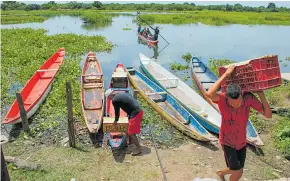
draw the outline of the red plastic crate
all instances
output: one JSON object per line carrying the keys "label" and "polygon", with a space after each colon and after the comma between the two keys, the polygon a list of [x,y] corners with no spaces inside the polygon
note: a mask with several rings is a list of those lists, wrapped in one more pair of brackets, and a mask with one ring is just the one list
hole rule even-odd
{"label": "red plastic crate", "polygon": [[[281,75],[279,66],[278,57],[277,55],[271,55],[267,56],[261,57],[255,59],[249,60],[244,62],[236,63],[236,67],[231,77],[222,83],[222,91],[225,92],[228,84],[232,83],[236,83],[240,85],[243,91],[259,91],[279,86],[283,83],[282,82]],[[223,75],[227,71],[228,65],[223,67],[219,67],[219,76]]]}

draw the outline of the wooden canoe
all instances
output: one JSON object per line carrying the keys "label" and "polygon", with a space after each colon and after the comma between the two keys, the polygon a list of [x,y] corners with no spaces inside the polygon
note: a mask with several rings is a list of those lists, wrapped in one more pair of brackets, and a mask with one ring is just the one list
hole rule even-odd
{"label": "wooden canoe", "polygon": [[82,110],[85,121],[87,126],[90,133],[97,133],[101,127],[103,119],[104,107],[104,81],[101,67],[99,62],[96,56],[93,52],[89,52],[89,53],[85,61],[82,72],[81,94]]}
{"label": "wooden canoe", "polygon": [[[108,117],[115,117],[115,112],[114,107],[112,103],[113,95],[118,94],[116,93],[124,92],[131,93],[129,87],[129,82],[125,68],[120,62],[116,67],[112,75],[112,78],[110,83],[109,88],[112,92],[108,95],[106,95],[106,105],[105,116]],[[122,144],[126,142],[126,133],[116,132],[110,132],[109,134],[108,132],[108,137],[109,145],[113,148],[119,148]],[[120,118],[122,117],[126,117],[128,116],[126,112],[124,112],[121,108],[120,113]]]}
{"label": "wooden canoe", "polygon": [[141,96],[146,100],[149,105],[150,105],[163,117],[180,131],[186,135],[194,139],[201,141],[210,141],[217,140],[217,138],[210,134],[190,113],[171,96],[165,92],[166,91],[154,83],[148,78],[133,68],[127,68],[128,72],[128,76],[130,81],[134,88],[136,88]]}
{"label": "wooden canoe", "polygon": [[192,89],[189,86],[163,67],[154,61],[144,55],[140,53],[140,59],[141,67],[148,77],[156,83],[172,96],[194,116],[199,122],[203,126],[210,131],[218,134],[221,124],[221,117],[218,111],[213,108],[206,100]]}
{"label": "wooden canoe", "polygon": [[[20,92],[22,97],[25,109],[27,113],[27,118],[30,118],[38,109],[48,95],[51,89],[52,83],[63,62],[65,54],[65,48],[61,48],[49,58],[46,61],[33,75],[30,80],[28,80],[26,84]],[[13,104],[5,117],[2,123],[5,124],[14,124],[18,123],[22,121],[20,115],[20,113],[17,100],[14,100]]]}
{"label": "wooden canoe", "polygon": [[[213,101],[206,96],[206,92],[218,79],[218,77],[214,74],[212,70],[211,70],[201,61],[196,57],[192,57],[191,65],[192,75],[193,80],[194,80],[201,92],[206,101],[211,105],[218,111],[219,111],[218,105],[212,102]],[[249,119],[247,126],[247,141],[248,143],[253,145],[260,146],[264,145],[256,130],[250,120]]]}
{"label": "wooden canoe", "polygon": [[152,40],[147,39],[143,36],[139,34],[138,33],[138,37],[144,41],[148,42],[149,43],[154,45],[158,44],[159,40],[154,41]]}

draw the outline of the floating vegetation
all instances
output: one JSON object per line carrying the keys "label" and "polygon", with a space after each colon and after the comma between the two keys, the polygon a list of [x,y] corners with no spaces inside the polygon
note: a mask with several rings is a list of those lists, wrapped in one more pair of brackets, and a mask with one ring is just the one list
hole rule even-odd
{"label": "floating vegetation", "polygon": [[132,29],[127,27],[122,29],[125,31],[132,30]]}
{"label": "floating vegetation", "polygon": [[81,17],[86,23],[105,23],[112,22],[112,14],[99,13],[93,12],[86,12],[82,14]]}
{"label": "floating vegetation", "polygon": [[185,63],[189,64],[192,58],[192,56],[189,52],[183,55],[182,54],[182,58],[187,62]]}
{"label": "floating vegetation", "polygon": [[21,23],[38,22],[42,22],[48,19],[48,18],[40,16],[19,16],[21,15],[17,16],[12,16],[6,15],[8,16],[1,16],[1,24],[17,24]]}
{"label": "floating vegetation", "polygon": [[[34,125],[30,125],[32,130],[41,130],[44,126],[64,124],[66,114],[67,116],[65,93],[66,81],[70,81],[73,95],[73,110],[76,120],[82,121],[80,98],[80,83],[79,78],[81,74],[81,70],[79,63],[83,54],[87,54],[89,50],[99,52],[110,51],[113,47],[112,43],[106,41],[105,37],[99,36],[92,36],[69,34],[60,34],[52,36],[46,34],[46,30],[40,29],[36,30],[29,28],[23,29],[3,29],[2,32],[1,77],[1,106],[4,107],[8,105],[11,105],[15,98],[15,94],[10,94],[14,85],[24,85],[31,77],[38,68],[55,52],[61,47],[65,47],[66,55],[64,62],[52,85],[52,89],[45,101],[41,106],[38,112],[34,115],[33,122]],[[54,134],[55,132],[49,132],[46,134]],[[5,114],[4,110],[1,114]],[[66,126],[64,130],[66,132]]]}
{"label": "floating vegetation", "polygon": [[176,62],[170,64],[170,69],[174,71],[179,71],[186,70],[190,67],[188,65],[184,65]]}
{"label": "floating vegetation", "polygon": [[259,24],[282,25],[290,25],[290,18],[289,13],[269,13],[263,12],[265,13],[245,12],[233,12],[211,11],[193,11],[182,14],[143,14],[139,16],[147,22],[151,23],[151,24],[155,23],[162,24],[185,24],[196,23],[200,22],[204,24],[211,25],[215,25],[238,24]]}

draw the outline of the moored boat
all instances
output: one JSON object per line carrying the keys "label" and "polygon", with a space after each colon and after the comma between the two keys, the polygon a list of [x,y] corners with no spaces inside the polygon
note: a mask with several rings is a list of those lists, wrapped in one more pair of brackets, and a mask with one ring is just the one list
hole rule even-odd
{"label": "moored boat", "polygon": [[[24,104],[24,108],[27,113],[27,118],[29,118],[35,113],[46,98],[51,90],[53,81],[61,66],[63,62],[65,54],[65,48],[60,48],[60,49],[44,62],[44,63],[32,76],[27,82],[26,84],[20,92]],[[20,112],[17,100],[14,100],[13,104],[2,122],[4,124],[15,124],[21,122]]]}

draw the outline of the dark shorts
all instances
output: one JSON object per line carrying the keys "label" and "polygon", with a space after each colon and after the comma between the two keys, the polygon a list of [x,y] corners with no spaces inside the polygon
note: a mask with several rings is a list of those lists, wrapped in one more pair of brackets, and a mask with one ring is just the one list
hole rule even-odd
{"label": "dark shorts", "polygon": [[244,165],[246,157],[246,146],[240,149],[241,150],[236,150],[236,149],[226,145],[222,145],[227,166],[231,170],[239,170],[244,167]]}

